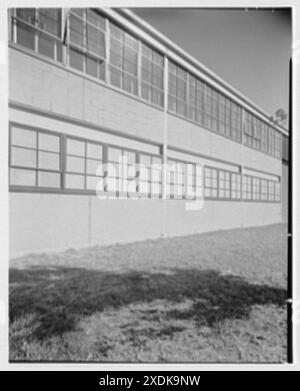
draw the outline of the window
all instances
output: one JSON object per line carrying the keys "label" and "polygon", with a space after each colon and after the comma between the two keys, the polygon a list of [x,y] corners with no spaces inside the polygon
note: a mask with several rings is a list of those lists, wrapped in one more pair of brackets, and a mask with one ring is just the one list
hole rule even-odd
{"label": "window", "polygon": [[107,190],[116,193],[134,193],[137,191],[136,174],[136,170],[135,166],[136,162],[136,153],[133,151],[125,150],[120,148],[114,147],[108,147],[107,164],[108,162],[107,173]]}
{"label": "window", "polygon": [[147,154],[139,154],[139,190],[140,194],[144,196],[154,198],[159,198],[162,193],[162,166],[161,168],[162,160],[160,157],[154,156]]}
{"label": "window", "polygon": [[137,79],[138,71],[138,41],[133,37],[114,24],[110,23],[110,83],[115,86],[135,95],[138,95],[138,83]]}
{"label": "window", "polygon": [[268,153],[268,127],[266,123],[262,122],[261,123],[261,148],[262,152],[267,153]]}
{"label": "window", "polygon": [[232,102],[231,105],[231,138],[239,142],[241,141],[242,118],[242,111],[241,107],[236,104]]}
{"label": "window", "polygon": [[212,90],[212,99],[211,118],[211,128],[213,131],[217,131],[218,129],[218,94],[216,90]]}
{"label": "window", "polygon": [[225,136],[229,138],[231,137],[231,101],[227,98],[225,98]]}
{"label": "window", "polygon": [[275,201],[279,201],[278,202],[281,200],[281,189],[280,182],[275,182]]}
{"label": "window", "polygon": [[282,136],[279,132],[275,131],[275,147],[274,156],[280,159],[282,155]]}
{"label": "window", "polygon": [[187,199],[192,199],[199,198],[203,196],[202,191],[202,168],[199,164],[189,163],[185,163],[185,188],[184,192],[186,200]]}
{"label": "window", "polygon": [[[186,171],[185,163],[171,160],[169,160],[168,163],[168,182],[170,194],[171,199],[172,198],[179,199],[183,199],[185,195],[185,191]],[[193,172],[191,172],[191,186],[195,185],[194,184],[194,179]]]}
{"label": "window", "polygon": [[88,190],[93,191],[100,190],[104,191],[103,175],[104,177],[103,166],[103,146],[100,144],[83,140],[79,140],[67,137],[66,142],[66,163],[65,186],[68,189]]}
{"label": "window", "polygon": [[187,72],[182,69],[171,62],[169,62],[169,110],[173,111],[182,116],[186,116],[187,89]]}
{"label": "window", "polygon": [[231,198],[237,200],[241,198],[241,175],[237,173],[231,173]]}
{"label": "window", "polygon": [[207,85],[205,85],[204,96],[204,125],[209,129],[211,129],[212,125],[212,89]]}
{"label": "window", "polygon": [[268,201],[268,180],[265,179],[261,179],[261,200],[264,201]]}
{"label": "window", "polygon": [[60,148],[60,136],[45,133],[41,131],[12,126],[10,136],[10,185],[15,186],[23,186],[45,188],[59,188],[61,185]]}
{"label": "window", "polygon": [[246,200],[252,200],[252,177],[246,175],[244,176],[243,177],[243,199]]}
{"label": "window", "polygon": [[205,197],[208,198],[217,198],[218,196],[218,170],[214,168],[209,167],[205,167],[205,186],[204,184],[205,190]]}
{"label": "window", "polygon": [[273,181],[268,181],[268,200],[271,201],[275,201],[275,182]]}
{"label": "window", "polygon": [[260,178],[253,177],[252,180],[252,200],[259,201],[261,197],[260,194]]}
{"label": "window", "polygon": [[261,150],[261,123],[259,119],[255,117],[253,117],[253,123],[252,121],[253,129],[253,134],[252,147],[258,150]]}
{"label": "window", "polygon": [[13,38],[14,42],[28,49],[33,50],[47,57],[60,62],[62,61],[61,16],[61,9],[55,8],[17,8],[12,20],[13,30]]}
{"label": "window", "polygon": [[202,167],[198,164],[172,160],[168,160],[168,172],[167,181],[169,188],[171,198],[180,199],[184,198],[189,200],[202,197]]}
{"label": "window", "polygon": [[220,94],[219,97],[218,107],[219,121],[219,133],[221,134],[225,134],[225,100],[226,100],[224,95]]}
{"label": "window", "polygon": [[219,188],[218,197],[222,199],[230,199],[230,184],[231,186],[230,179],[230,172],[222,170],[219,170],[218,180],[219,184]]}
{"label": "window", "polygon": [[105,60],[106,56],[105,51],[105,36],[106,32],[105,23],[105,19],[96,11],[92,9],[77,9],[72,8],[69,15],[69,63],[71,67],[86,73],[91,76],[104,80],[105,76]]}
{"label": "window", "polygon": [[189,83],[189,89],[188,87],[189,92],[187,110],[187,117],[192,120],[195,121],[196,121],[196,84],[197,80],[193,77],[194,76],[188,75]]}
{"label": "window", "polygon": [[144,44],[142,44],[142,56],[141,61],[142,65],[141,74],[141,97],[146,100],[151,102],[156,105],[163,106],[164,91],[164,70],[163,66],[164,61],[163,56],[154,51]]}

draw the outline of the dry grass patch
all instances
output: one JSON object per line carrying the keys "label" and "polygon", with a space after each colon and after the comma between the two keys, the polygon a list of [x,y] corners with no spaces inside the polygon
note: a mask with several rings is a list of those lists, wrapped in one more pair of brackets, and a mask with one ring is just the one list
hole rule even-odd
{"label": "dry grass patch", "polygon": [[285,272],[286,268],[285,227],[277,225],[262,228],[228,231],[163,240],[149,241],[132,244],[90,248],[79,251],[71,250],[64,253],[28,256],[12,261],[10,273],[10,360],[134,361],[242,362],[280,362],[286,359],[286,318],[285,309],[286,287]]}

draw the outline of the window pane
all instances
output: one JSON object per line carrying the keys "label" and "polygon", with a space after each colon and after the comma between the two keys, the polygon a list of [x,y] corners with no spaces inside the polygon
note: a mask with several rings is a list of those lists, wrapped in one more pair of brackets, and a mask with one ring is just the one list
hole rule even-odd
{"label": "window pane", "polygon": [[11,152],[11,163],[12,165],[28,167],[36,167],[36,150],[26,149],[21,148],[17,147],[12,147]]}
{"label": "window pane", "polygon": [[95,174],[102,175],[103,175],[103,166],[101,161],[99,161],[95,160],[87,159],[86,164],[87,164],[86,171],[88,174],[97,175]]}
{"label": "window pane", "polygon": [[124,75],[123,86],[124,90],[125,90],[131,93],[136,94],[137,94],[137,79],[128,75]]}
{"label": "window pane", "polygon": [[97,70],[98,65],[98,61],[94,59],[89,56],[87,56],[86,71],[86,73],[94,77],[97,77],[98,73]]}
{"label": "window pane", "polygon": [[115,162],[119,162],[121,158],[122,154],[122,151],[120,149],[112,148],[108,148],[108,161]]}
{"label": "window pane", "polygon": [[84,46],[84,21],[71,14],[69,19],[70,25],[70,42],[71,42],[82,47]]}
{"label": "window pane", "polygon": [[102,191],[104,190],[104,179],[101,177],[87,176],[86,179],[86,188],[89,190],[95,190],[96,192],[96,189]]}
{"label": "window pane", "polygon": [[60,140],[59,136],[56,136],[48,134],[43,133],[39,133],[38,137],[39,139],[39,149],[41,149],[49,151],[59,152],[60,150]]}
{"label": "window pane", "polygon": [[25,26],[21,24],[18,24],[17,27],[17,43],[29,49],[34,50],[35,48],[35,35],[34,31],[31,27]]}
{"label": "window pane", "polygon": [[110,80],[111,84],[117,87],[121,88],[121,79],[122,75],[120,71],[119,71],[114,68],[110,67]]}
{"label": "window pane", "polygon": [[36,131],[13,127],[12,129],[11,136],[11,140],[12,144],[26,147],[35,148],[36,148]]}
{"label": "window pane", "polygon": [[39,151],[38,156],[38,167],[43,169],[58,170],[59,170],[60,166],[60,162],[59,155],[55,153],[47,152],[43,152]]}
{"label": "window pane", "polygon": [[85,143],[82,141],[70,139],[68,139],[67,142],[67,153],[70,154],[81,156],[84,156],[85,152]]}
{"label": "window pane", "polygon": [[11,168],[10,171],[10,185],[31,186],[35,186],[36,184],[36,173],[35,171],[29,170],[15,169]]}
{"label": "window pane", "polygon": [[89,25],[87,25],[87,49],[100,56],[104,56],[105,52],[104,49],[104,34],[97,29]]}
{"label": "window pane", "polygon": [[79,70],[79,71],[83,71],[83,67],[84,55],[76,50],[74,50],[70,48],[70,65],[71,67]]}
{"label": "window pane", "polygon": [[67,171],[75,172],[84,173],[85,167],[85,162],[84,158],[75,157],[71,156],[67,156]]}
{"label": "window pane", "polygon": [[61,33],[61,9],[57,8],[39,8],[38,11],[39,28],[40,28],[58,37],[60,37]]}
{"label": "window pane", "polygon": [[101,160],[102,159],[103,147],[100,145],[91,143],[87,143],[87,157],[93,158]]}
{"label": "window pane", "polygon": [[39,171],[38,174],[38,186],[41,187],[48,187],[59,188],[60,186],[60,174],[56,173],[46,172]]}
{"label": "window pane", "polygon": [[142,193],[149,193],[150,189],[150,184],[147,182],[140,181],[139,184],[139,191]]}
{"label": "window pane", "polygon": [[87,10],[87,21],[92,24],[103,30],[105,29],[105,18],[98,14],[96,10],[88,9]]}
{"label": "window pane", "polygon": [[27,22],[32,23],[34,22],[35,18],[35,8],[17,8],[16,11],[17,18],[19,18]]}
{"label": "window pane", "polygon": [[85,8],[71,8],[71,11],[82,18],[84,18],[85,10]]}
{"label": "window pane", "polygon": [[38,51],[39,53],[48,57],[54,59],[54,49],[55,45],[54,44],[54,40],[50,38],[43,34],[39,33],[38,40]]}
{"label": "window pane", "polygon": [[84,176],[80,175],[66,174],[65,178],[66,180],[66,188],[73,189],[84,189]]}

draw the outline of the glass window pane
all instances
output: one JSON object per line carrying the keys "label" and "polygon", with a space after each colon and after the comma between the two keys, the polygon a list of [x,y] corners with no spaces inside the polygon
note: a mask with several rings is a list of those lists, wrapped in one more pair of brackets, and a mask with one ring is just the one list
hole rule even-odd
{"label": "glass window pane", "polygon": [[39,139],[39,149],[50,151],[59,152],[60,150],[60,138],[59,136],[42,133],[39,133],[38,137]]}
{"label": "glass window pane", "polygon": [[87,21],[92,24],[103,30],[105,29],[105,21],[104,17],[103,17],[96,12],[98,11],[91,9],[87,9]]}
{"label": "glass window pane", "polygon": [[85,162],[84,158],[75,157],[71,156],[67,156],[67,171],[75,172],[84,173],[85,167]]}
{"label": "glass window pane", "polygon": [[108,161],[115,162],[119,162],[121,158],[122,154],[122,151],[120,149],[114,148],[109,147],[108,150]]}
{"label": "glass window pane", "polygon": [[66,180],[66,188],[73,189],[84,189],[84,176],[80,175],[66,174],[65,178]]}
{"label": "glass window pane", "polygon": [[87,143],[87,157],[93,158],[96,159],[102,160],[103,148],[101,145],[92,143]]}
{"label": "glass window pane", "polygon": [[54,43],[54,39],[50,38],[45,35],[41,33],[39,33],[38,38],[38,51],[39,53],[48,57],[54,59],[55,53],[54,49],[55,47]]}
{"label": "glass window pane", "polygon": [[60,168],[60,155],[56,153],[50,152],[39,151],[38,154],[38,168],[44,169],[55,170],[59,170]]}
{"label": "glass window pane", "polygon": [[89,50],[101,57],[105,57],[105,37],[104,33],[91,26],[87,26],[87,46],[88,50]]}
{"label": "glass window pane", "polygon": [[70,66],[78,70],[83,71],[84,55],[81,53],[77,51],[70,48],[69,54]]}
{"label": "glass window pane", "polygon": [[17,18],[19,18],[27,22],[32,23],[35,19],[35,8],[17,8],[16,11]]}
{"label": "glass window pane", "polygon": [[85,154],[85,142],[77,140],[69,139],[67,141],[67,154],[71,154],[80,156],[84,156]]}
{"label": "glass window pane", "polygon": [[60,157],[58,154],[49,152],[43,152],[39,151],[38,156],[38,167],[43,169],[58,170],[59,170],[60,166]]}
{"label": "glass window pane", "polygon": [[35,48],[35,34],[34,30],[30,27],[22,25],[23,24],[18,24],[17,27],[17,44],[19,44],[29,49],[34,50]]}
{"label": "glass window pane", "polygon": [[139,184],[139,191],[142,193],[149,193],[150,189],[150,184],[147,182],[140,181]]}
{"label": "glass window pane", "polygon": [[39,8],[38,11],[39,28],[44,30],[58,37],[60,37],[61,33],[61,9],[57,8]]}
{"label": "glass window pane", "polygon": [[111,84],[117,87],[121,88],[121,82],[122,76],[121,72],[112,67],[110,67],[110,80]]}
{"label": "glass window pane", "polygon": [[101,161],[99,161],[95,160],[87,159],[86,164],[87,164],[86,171],[88,174],[97,175],[95,174],[102,175],[103,175],[103,166]]}
{"label": "glass window pane", "polygon": [[28,167],[36,167],[36,150],[26,149],[21,148],[17,147],[12,147],[11,152],[11,163],[12,165]]}
{"label": "glass window pane", "polygon": [[39,187],[43,187],[60,188],[60,174],[56,173],[46,172],[39,171],[38,174],[38,185]]}
{"label": "glass window pane", "polygon": [[96,192],[96,189],[102,191],[104,190],[104,179],[101,177],[87,176],[86,179],[86,188],[89,190],[95,190]]}
{"label": "glass window pane", "polygon": [[16,127],[12,127],[14,128],[11,128],[11,141],[13,145],[17,145],[26,147],[35,148],[36,148],[36,142],[37,136],[36,131],[32,130],[29,130]]}
{"label": "glass window pane", "polygon": [[124,150],[123,157],[123,161],[126,162],[128,163],[126,164],[133,164],[131,165],[135,164],[135,156],[136,156],[135,152],[125,151]]}
{"label": "glass window pane", "polygon": [[85,10],[85,8],[71,8],[72,13],[74,13],[82,18],[84,18]]}
{"label": "glass window pane", "polygon": [[26,170],[10,168],[10,185],[31,186],[35,186],[36,184],[36,172],[31,170]]}
{"label": "glass window pane", "polygon": [[83,47],[84,45],[84,21],[71,14],[70,15],[70,20],[69,18],[70,28],[70,42],[80,46]]}
{"label": "glass window pane", "polygon": [[98,61],[94,59],[89,56],[87,56],[86,71],[86,73],[94,77],[97,77],[98,75]]}

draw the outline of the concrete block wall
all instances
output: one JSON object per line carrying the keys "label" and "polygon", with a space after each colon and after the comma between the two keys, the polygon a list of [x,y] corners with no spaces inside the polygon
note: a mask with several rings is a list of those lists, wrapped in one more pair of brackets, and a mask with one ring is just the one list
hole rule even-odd
{"label": "concrete block wall", "polygon": [[[63,249],[97,244],[104,245],[115,243],[158,238],[162,236],[178,236],[230,228],[264,225],[280,222],[282,212],[280,203],[272,203],[205,201],[203,209],[199,211],[186,211],[184,201],[166,200],[111,200],[99,201],[96,196],[82,195],[27,193],[10,193],[10,251],[12,256],[28,252]],[[254,169],[263,170],[276,175],[281,175],[281,161],[224,138],[169,113],[165,119],[163,111],[101,84],[94,82],[66,69],[42,60],[10,47],[9,52],[10,69],[9,96],[11,101],[74,119],[82,120],[94,125],[152,141],[156,143],[163,143],[164,123],[166,118],[169,145],[239,165],[245,165]],[[117,138],[105,133],[45,116],[22,111],[14,108],[10,110],[10,120],[23,124],[97,140],[117,144]]]}
{"label": "concrete block wall", "polygon": [[165,200],[98,200],[96,196],[30,193],[10,193],[10,253],[12,257],[32,252],[54,251],[72,248],[79,248],[90,245],[106,245],[166,237],[187,235],[223,229],[257,226],[276,223],[280,220],[281,207],[276,204],[206,201],[202,210],[190,211],[185,209],[185,201]]}

